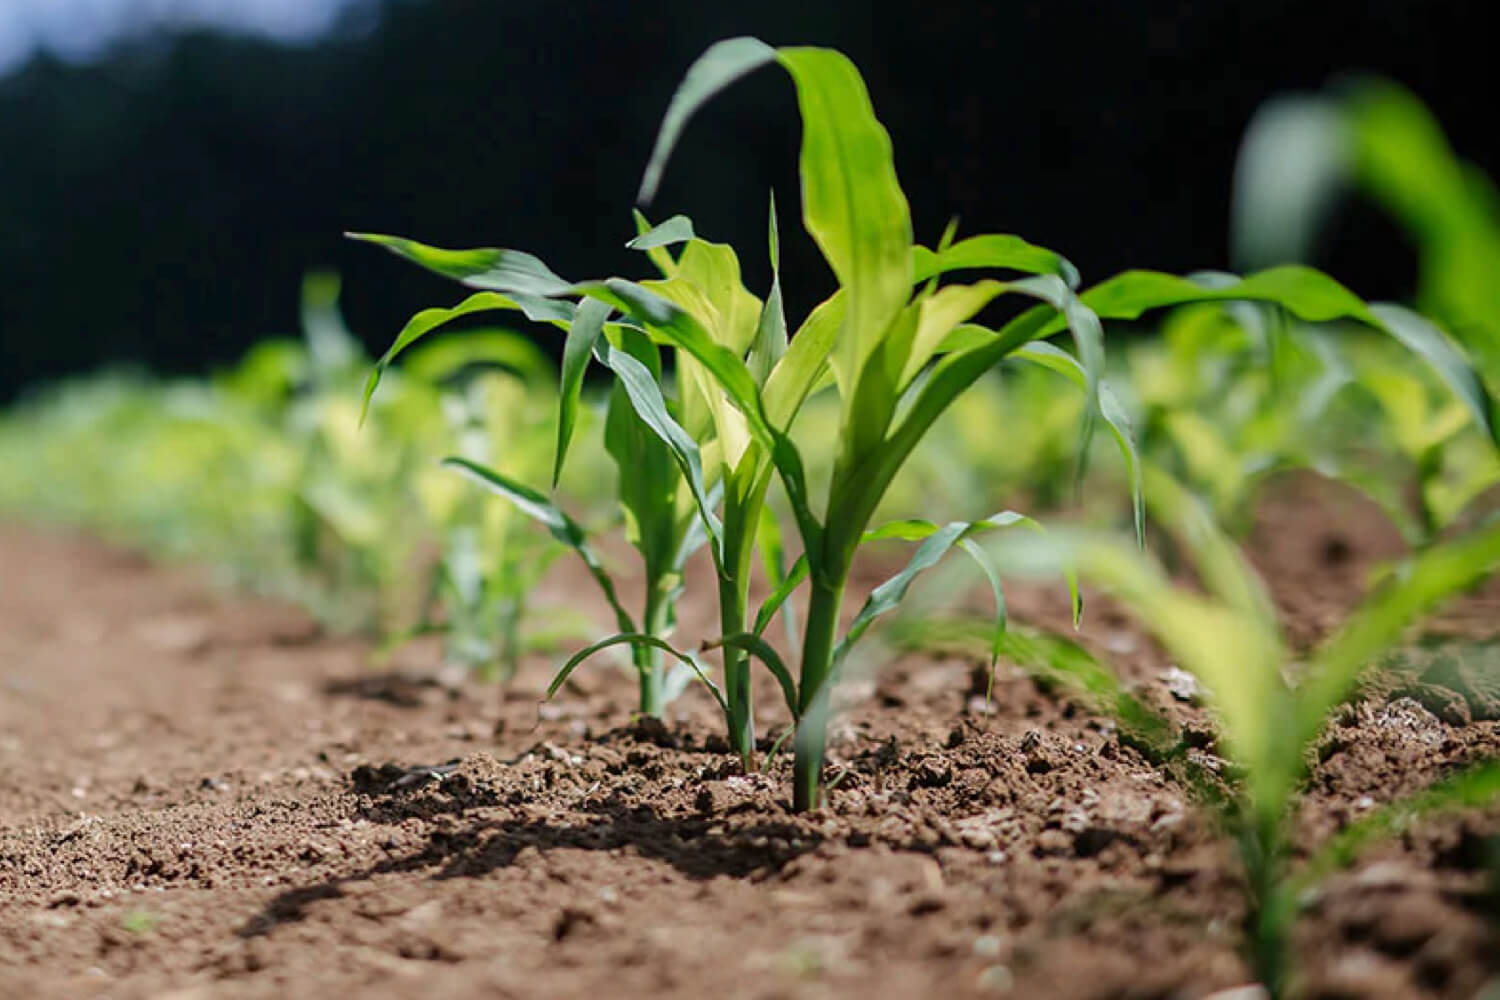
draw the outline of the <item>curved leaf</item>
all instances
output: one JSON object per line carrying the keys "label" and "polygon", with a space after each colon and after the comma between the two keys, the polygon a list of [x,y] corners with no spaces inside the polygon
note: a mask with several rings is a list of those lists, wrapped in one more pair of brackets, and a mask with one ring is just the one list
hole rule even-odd
{"label": "curved leaf", "polygon": [[[972,535],[995,529],[1021,524],[1038,531],[1044,530],[1035,520],[1014,511],[1003,511],[981,521],[949,523],[940,527],[930,522],[911,520],[894,522],[866,534],[862,542],[885,538],[924,539],[903,570],[874,588],[834,651],[834,665],[839,665],[866,631],[875,618],[894,609],[903,599],[916,576],[938,563],[953,546],[962,545]],[[995,633],[997,637],[1004,632],[1006,624],[1005,601],[993,560],[986,554],[970,553],[991,583],[996,603]],[[1076,582],[1071,576],[1069,580],[1076,613],[1079,599]]]}
{"label": "curved leaf", "polygon": [[685,215],[678,214],[648,229],[626,243],[628,249],[643,251],[665,247],[689,241],[696,237],[691,219]]}
{"label": "curved leaf", "polygon": [[647,204],[654,198],[663,170],[686,123],[701,106],[718,92],[739,78],[776,59],[776,50],[760,40],[748,36],[722,40],[711,46],[689,69],[670,102],[661,126],[637,196],[637,203]]}
{"label": "curved leaf", "polygon": [[779,684],[786,704],[794,721],[798,718],[799,708],[795,681],[782,659],[773,647],[757,633],[743,632],[716,639],[704,645],[705,650],[721,647],[738,649],[759,659],[773,675]]}
{"label": "curved leaf", "polygon": [[[1099,386],[1100,413],[1115,440],[1125,465],[1130,485],[1134,529],[1138,545],[1145,547],[1144,521],[1145,508],[1141,464],[1130,415],[1106,382],[1101,382]],[[1077,359],[1048,342],[1036,341],[1015,350],[1012,356],[1038,364],[1066,377],[1081,389],[1087,389],[1087,376]]]}
{"label": "curved leaf", "polygon": [[967,238],[935,252],[919,245],[913,248],[914,280],[919,282],[946,272],[967,269],[1007,269],[1033,274],[1050,274],[1062,278],[1070,288],[1076,289],[1079,283],[1079,272],[1068,260],[1055,252],[1033,244],[1017,236],[1005,234],[986,234]]}
{"label": "curved leaf", "polygon": [[704,366],[738,409],[744,414],[751,432],[763,446],[771,446],[771,435],[762,413],[758,388],[743,360],[733,352],[714,341],[710,333],[689,313],[674,303],[638,284],[621,279],[610,279],[600,283],[586,283],[576,287],[580,293],[608,302],[681,348]]}
{"label": "curved leaf", "polygon": [[578,554],[603,592],[614,613],[621,632],[634,633],[637,629],[620,602],[612,580],[599,559],[588,544],[584,530],[559,507],[543,494],[482,465],[460,457],[448,457],[441,464],[457,471],[489,490],[512,502],[522,512],[546,526],[552,536]]}
{"label": "curved leaf", "polygon": [[[1214,274],[1208,288],[1199,281],[1158,272],[1128,271],[1084,292],[1079,298],[1104,319],[1134,319],[1155,308],[1208,301],[1260,301],[1279,305],[1307,322],[1353,319],[1390,335],[1428,363],[1463,402],[1485,434],[1500,446],[1500,428],[1496,405],[1480,376],[1462,353],[1439,329],[1408,310],[1389,304],[1366,304],[1342,285],[1317,270],[1298,266],[1285,266],[1268,269],[1231,283]],[[1047,333],[1062,328],[1055,322],[1048,325]]]}
{"label": "curved leaf", "polygon": [[616,645],[626,644],[651,647],[663,651],[691,669],[708,688],[723,711],[727,714],[728,708],[722,693],[704,671],[701,664],[693,653],[680,651],[659,637],[637,632],[628,632],[614,635],[589,645],[569,658],[554,677],[547,690],[547,698],[553,697],[574,670],[587,659],[598,652]]}
{"label": "curved leaf", "polygon": [[372,397],[386,368],[404,351],[418,340],[454,319],[483,311],[520,310],[530,318],[565,325],[572,321],[573,309],[571,304],[546,301],[543,307],[538,309],[494,292],[481,292],[470,296],[454,307],[425,309],[414,315],[400,331],[391,346],[376,363],[367,380],[363,395],[361,423],[367,414]]}
{"label": "curved leaf", "polygon": [[912,289],[912,228],[907,201],[896,176],[889,135],[876,117],[865,85],[853,63],[841,53],[823,48],[785,48],[777,51],[777,58],[796,83],[803,126],[800,165],[804,222],[848,297],[844,330],[836,346],[833,363],[845,385],[851,386],[881,337],[905,305]]}
{"label": "curved leaf", "polygon": [[571,283],[559,277],[536,256],[522,251],[494,248],[452,250],[434,247],[402,237],[380,234],[350,232],[345,234],[348,238],[381,246],[396,255],[436,273],[475,288],[548,298],[570,294]]}
{"label": "curved leaf", "polygon": [[1372,303],[1369,310],[1379,322],[1378,326],[1427,363],[1449,387],[1490,439],[1500,446],[1500,422],[1497,418],[1496,404],[1478,373],[1440,329],[1420,315],[1401,306],[1387,303]]}

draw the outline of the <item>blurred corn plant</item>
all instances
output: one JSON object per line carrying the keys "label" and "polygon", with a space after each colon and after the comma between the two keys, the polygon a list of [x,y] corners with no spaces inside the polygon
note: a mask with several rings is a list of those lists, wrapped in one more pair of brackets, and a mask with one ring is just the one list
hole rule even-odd
{"label": "blurred corn plant", "polygon": [[1247,131],[1236,171],[1233,228],[1236,260],[1254,266],[1308,257],[1320,224],[1345,188],[1356,183],[1401,218],[1418,241],[1422,267],[1419,306],[1437,322],[1388,304],[1375,304],[1361,320],[1391,333],[1409,355],[1348,327],[1313,327],[1271,306],[1243,303],[1181,312],[1168,320],[1162,340],[1133,349],[1131,382],[1146,451],[1208,495],[1220,519],[1236,531],[1245,527],[1257,487],[1281,468],[1310,468],[1358,487],[1385,509],[1412,545],[1431,544],[1480,495],[1500,482],[1495,416],[1488,400],[1500,355],[1500,218],[1489,181],[1456,159],[1421,103],[1393,84],[1365,79],[1328,96],[1278,98],[1261,109]]}
{"label": "blurred corn plant", "polygon": [[1455,155],[1439,126],[1417,97],[1393,82],[1375,78],[1355,78],[1322,94],[1287,96],[1269,102],[1256,113],[1243,142],[1236,171],[1234,205],[1235,258],[1245,267],[1307,259],[1312,253],[1321,223],[1350,188],[1370,197],[1392,214],[1417,243],[1419,262],[1417,306],[1445,326],[1480,363],[1489,378],[1500,378],[1500,198],[1490,178]]}
{"label": "blurred corn plant", "polygon": [[1152,471],[1147,493],[1153,510],[1193,555],[1203,590],[1178,586],[1154,559],[1116,536],[1088,532],[1008,539],[991,546],[996,558],[1017,575],[1042,576],[1062,559],[1123,603],[1209,692],[1222,729],[1221,745],[1239,774],[1238,793],[1226,803],[1225,819],[1236,840],[1248,880],[1247,954],[1258,978],[1276,997],[1288,986],[1287,943],[1300,896],[1313,878],[1352,858],[1354,845],[1383,830],[1409,822],[1417,811],[1488,802],[1500,796],[1500,766],[1489,764],[1464,773],[1408,802],[1393,804],[1315,852],[1298,872],[1290,864],[1290,829],[1298,789],[1307,772],[1310,749],[1365,669],[1398,643],[1405,631],[1445,601],[1500,570],[1500,522],[1495,521],[1458,539],[1433,545],[1388,575],[1330,639],[1298,662],[1283,640],[1271,601],[1239,550],[1214,525],[1207,511],[1173,480]]}
{"label": "blurred corn plant", "polygon": [[[385,653],[420,635],[442,635],[447,662],[493,680],[513,677],[524,652],[552,647],[564,637],[587,634],[586,621],[570,608],[548,608],[545,630],[529,615],[535,590],[555,558],[566,550],[550,537],[531,530],[531,524],[514,505],[489,503],[486,494],[434,463],[428,463],[415,481],[417,496],[438,548],[420,621],[386,640]],[[433,388],[455,452],[466,461],[487,465],[503,454],[509,469],[529,480],[544,477],[551,463],[556,368],[530,340],[505,330],[480,330],[413,349],[400,372],[401,396],[410,391],[407,381]]]}
{"label": "blurred corn plant", "polygon": [[558,549],[479,499],[436,462],[446,451],[501,447],[519,463],[529,455],[544,469],[551,444],[555,369],[538,350],[514,335],[490,332],[463,343],[434,345],[370,410],[365,428],[360,430],[360,393],[370,362],[337,313],[337,278],[311,274],[303,288],[302,338],[263,340],[236,366],[209,379],[161,382],[142,376],[120,375],[75,381],[36,395],[0,421],[0,448],[16,473],[0,489],[0,509],[81,525],[157,555],[212,565],[229,583],[297,601],[331,629],[400,638],[417,629],[446,635],[448,660],[489,674],[506,674],[526,647],[582,630],[566,613],[551,614],[550,637],[522,622],[533,586]]}

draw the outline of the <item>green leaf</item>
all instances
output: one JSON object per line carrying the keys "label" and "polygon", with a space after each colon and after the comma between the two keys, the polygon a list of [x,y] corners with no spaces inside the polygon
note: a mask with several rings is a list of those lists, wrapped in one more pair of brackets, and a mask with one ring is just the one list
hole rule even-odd
{"label": "green leaf", "polygon": [[775,677],[781,689],[785,703],[795,721],[800,713],[795,682],[790,672],[776,650],[757,633],[742,632],[717,639],[704,645],[705,650],[721,646],[740,650],[759,659]]}
{"label": "green leaf", "polygon": [[777,58],[796,83],[803,125],[800,161],[804,223],[828,261],[848,299],[843,335],[836,346],[833,361],[842,383],[850,387],[889,325],[904,307],[912,289],[912,231],[909,209],[895,172],[889,135],[876,117],[864,84],[854,64],[839,52],[818,48],[778,49]]}
{"label": "green leaf", "polygon": [[559,507],[543,494],[480,464],[458,457],[448,457],[441,464],[457,471],[494,493],[507,499],[526,515],[543,524],[556,539],[573,550],[583,561],[610,604],[621,632],[632,633],[636,631],[633,621],[620,602],[612,580],[600,560],[589,545],[584,530]]}
{"label": "green leaf", "polygon": [[[668,449],[675,460],[692,493],[705,529],[712,541],[716,561],[722,557],[723,535],[721,523],[713,511],[705,485],[698,445],[671,415],[653,372],[628,352],[613,348],[607,342],[599,341],[597,351],[602,363],[614,371],[636,415]],[[632,474],[627,465],[621,465],[622,477]]]}
{"label": "green leaf", "polygon": [[415,377],[434,384],[440,383],[471,366],[488,366],[507,370],[523,381],[533,384],[551,380],[555,373],[551,360],[527,337],[503,329],[465,330],[464,336],[425,343],[406,354],[402,369]]}
{"label": "green leaf", "polygon": [[[676,271],[676,262],[670,251],[664,246],[657,245],[644,248],[643,252],[656,267],[664,278],[670,278],[674,276]],[[651,232],[653,228],[643,213],[638,209],[633,209],[632,214],[636,225],[638,237],[642,237]]]}
{"label": "green leaf", "polygon": [[1191,280],[1157,272],[1129,271],[1086,291],[1080,298],[1103,318],[1134,319],[1151,309],[1194,302],[1248,300],[1276,303],[1307,322],[1326,322],[1338,319],[1353,319],[1389,334],[1429,364],[1464,403],[1487,436],[1500,444],[1500,425],[1496,419],[1496,405],[1476,370],[1440,330],[1410,311],[1388,304],[1367,305],[1350,291],[1317,270],[1286,265],[1262,271],[1231,284],[1216,280],[1210,288]]}
{"label": "green leaf", "polygon": [[557,487],[576,423],[584,376],[589,359],[602,332],[604,323],[612,310],[606,303],[588,299],[579,305],[565,341],[560,376],[558,420],[557,436],[552,478],[553,490]]}
{"label": "green leaf", "polygon": [[741,357],[714,341],[710,333],[689,313],[670,301],[638,284],[620,279],[611,279],[602,283],[589,283],[578,287],[582,293],[608,302],[682,349],[706,367],[735,406],[745,415],[750,429],[763,446],[771,445],[771,435],[761,411],[759,391],[753,378]]}
{"label": "green leaf", "polygon": [[726,715],[729,709],[720,689],[708,676],[695,654],[681,651],[657,636],[635,632],[627,632],[614,635],[589,645],[569,658],[554,677],[547,690],[547,698],[553,697],[575,669],[591,656],[604,649],[623,644],[651,647],[663,651],[691,669],[708,688]]}
{"label": "green leaf", "polygon": [[[885,538],[924,539],[903,570],[874,588],[834,651],[834,663],[839,665],[863,635],[875,618],[892,610],[903,600],[912,582],[919,574],[937,564],[953,546],[963,544],[970,536],[991,530],[1021,524],[1038,531],[1044,530],[1033,519],[1013,511],[1003,511],[979,522],[954,522],[941,526],[919,520],[898,521],[866,533],[861,542]],[[970,553],[991,583],[996,603],[995,633],[998,637],[1006,628],[1005,601],[994,562],[986,553]],[[1075,606],[1078,600],[1076,582],[1070,580]]]}
{"label": "green leaf", "polygon": [[[1077,299],[1061,280],[1053,276],[1039,276],[1010,283],[1009,289],[1041,299],[1048,304],[1036,307],[1009,322],[991,338],[967,350],[948,355],[936,365],[878,451],[846,480],[834,484],[840,492],[837,506],[852,524],[863,524],[909,456],[945,409],[986,371],[1016,349],[1044,334],[1060,311],[1075,321],[1074,334],[1086,373],[1091,362],[1102,368],[1102,335],[1093,314],[1081,305],[1069,306]],[[1088,438],[1087,425],[1081,434],[1086,445]]]}
{"label": "green leaf", "polygon": [[773,428],[784,431],[789,427],[803,404],[818,384],[828,366],[828,359],[845,317],[846,297],[842,291],[835,293],[812,310],[791,340],[785,354],[766,380],[763,396],[766,419]]}
{"label": "green leaf", "polygon": [[1300,318],[1310,322],[1323,322],[1349,317],[1370,323],[1370,314],[1363,301],[1337,282],[1318,271],[1300,266],[1282,266],[1265,270],[1242,279],[1238,283],[1209,287],[1184,277],[1154,271],[1128,271],[1086,290],[1081,299],[1103,319],[1135,319],[1152,309],[1196,302],[1245,300],[1270,302],[1284,307]]}
{"label": "green leaf", "polygon": [[[1138,544],[1145,547],[1145,508],[1141,464],[1132,422],[1128,413],[1108,384],[1101,381],[1099,388],[1100,413],[1115,440],[1125,465],[1130,486],[1134,529]],[[1086,374],[1077,359],[1051,344],[1043,341],[1036,341],[1015,350],[1013,357],[1040,365],[1066,377],[1081,389],[1087,390]]]}
{"label": "green leaf", "polygon": [[[778,580],[758,611],[753,631],[757,635],[762,635],[777,611],[789,597],[809,576],[808,560],[805,553],[795,560],[790,570]],[[930,537],[938,527],[929,521],[907,519],[888,523],[862,533],[861,543],[885,540],[919,541]]]}
{"label": "green leaf", "polygon": [[1275,98],[1257,109],[1241,142],[1234,173],[1231,234],[1236,265],[1256,268],[1306,259],[1352,164],[1354,150],[1350,131],[1334,103],[1324,97],[1297,96]]}
{"label": "green leaf", "polygon": [[1031,274],[1051,274],[1063,279],[1069,288],[1076,288],[1079,282],[1078,270],[1065,258],[1053,251],[1032,244],[1017,236],[1002,234],[987,234],[968,238],[935,252],[921,246],[913,247],[914,279],[919,282],[946,272],[968,269],[1009,269]]}
{"label": "green leaf", "polygon": [[[785,552],[782,529],[775,512],[771,506],[763,503],[761,509],[755,542],[755,546],[760,554],[764,573],[773,593],[780,591],[789,577],[785,561]],[[788,645],[796,647],[798,639],[796,617],[791,608],[787,606],[782,614]],[[764,628],[757,619],[755,631],[757,635],[763,634]]]}
{"label": "green leaf", "polygon": [[678,214],[647,230],[626,243],[626,248],[641,251],[665,247],[689,241],[696,238],[692,222],[688,216]]}
{"label": "green leaf", "polygon": [[805,552],[797,558],[790,569],[776,585],[758,610],[753,630],[756,635],[762,635],[777,611],[797,588],[809,577],[809,567]]}
{"label": "green leaf", "polygon": [[1311,268],[1284,266],[1262,271],[1235,282],[1226,282],[1214,275],[1209,288],[1196,281],[1157,272],[1129,271],[1084,292],[1081,299],[1102,318],[1133,319],[1154,308],[1207,301],[1259,301],[1277,304],[1307,322],[1324,322],[1350,318],[1387,333],[1427,362],[1460,398],[1486,435],[1500,445],[1500,425],[1496,419],[1497,408],[1483,381],[1463,354],[1435,327],[1402,307],[1384,304],[1368,305],[1333,279]]}
{"label": "green leaf", "polygon": [[779,239],[774,192],[770,199],[768,244],[772,276],[771,288],[763,305],[750,351],[748,363],[757,384],[764,387],[769,377],[788,349],[788,332],[779,273]]}
{"label": "green leaf", "polygon": [[775,60],[777,56],[776,50],[756,38],[740,37],[721,41],[711,46],[690,68],[671,101],[666,112],[637,196],[637,203],[648,204],[654,198],[664,168],[682,131],[690,117],[708,100],[737,79]]}
{"label": "green leaf", "polygon": [[987,280],[971,285],[949,285],[923,298],[919,306],[919,317],[897,381],[898,388],[903,392],[933,356],[951,332],[960,324],[968,320],[1008,288],[999,281]]}
{"label": "green leaf", "polygon": [[396,255],[436,273],[475,288],[546,298],[568,295],[573,285],[557,275],[534,255],[520,251],[494,248],[451,250],[434,247],[401,237],[366,233],[345,233],[348,238],[381,246]]}
{"label": "green leaf", "polygon": [[[385,370],[401,353],[418,340],[440,327],[455,319],[478,312],[521,309],[524,313],[529,307],[510,298],[491,292],[481,292],[470,296],[453,308],[433,308],[422,310],[412,317],[398,334],[392,345],[376,363],[365,385],[361,413],[361,422],[365,418],[373,395]],[[528,318],[545,320],[562,324],[570,323],[573,315],[572,304],[547,302],[535,315],[527,311]]]}

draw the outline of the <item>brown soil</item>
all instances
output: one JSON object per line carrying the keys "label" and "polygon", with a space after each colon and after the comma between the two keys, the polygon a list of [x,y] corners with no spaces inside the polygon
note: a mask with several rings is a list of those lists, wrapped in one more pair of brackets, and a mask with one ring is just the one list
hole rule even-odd
{"label": "brown soil", "polygon": [[[833,725],[831,804],[808,816],[789,814],[788,761],[744,777],[723,752],[707,695],[690,691],[666,726],[632,723],[632,683],[619,671],[596,665],[539,710],[549,664],[536,662],[508,689],[431,682],[431,651],[413,650],[400,673],[374,675],[360,644],[323,638],[297,612],[220,593],[189,572],[162,568],[88,540],[7,528],[0,537],[0,997],[753,997],[1200,997],[1248,979],[1236,949],[1242,908],[1232,851],[1184,787],[1129,746],[1110,721],[1004,667],[988,707],[971,663],[905,657],[853,688],[848,711]],[[1432,819],[1329,881],[1304,912],[1297,938],[1309,997],[1469,997],[1500,982],[1499,888],[1492,879],[1500,812]],[[1310,785],[1299,828],[1306,847],[1373,807],[1500,750],[1500,723],[1450,727],[1410,700],[1374,700],[1344,713]],[[1400,548],[1389,528],[1344,495],[1301,485],[1268,507],[1250,542],[1299,642],[1324,634],[1352,602],[1371,566]],[[1083,635],[1194,739],[1199,764],[1217,768],[1208,718],[1168,692],[1166,659],[1103,600],[1092,602]],[[1013,614],[1057,626],[1067,615],[1056,591],[1014,593]],[[1494,595],[1474,599],[1448,625],[1468,632],[1496,623]],[[548,585],[563,596],[583,585],[564,575]],[[765,702],[767,730],[785,718]]]}

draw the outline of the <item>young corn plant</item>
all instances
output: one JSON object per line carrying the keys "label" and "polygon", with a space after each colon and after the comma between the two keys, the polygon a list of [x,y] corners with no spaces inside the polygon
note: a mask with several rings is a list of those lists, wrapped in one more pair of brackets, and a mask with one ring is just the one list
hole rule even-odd
{"label": "young corn plant", "polygon": [[[804,222],[832,265],[840,290],[812,311],[791,338],[781,312],[778,274],[764,304],[740,287],[734,251],[697,239],[685,217],[676,217],[636,238],[664,275],[659,281],[565,282],[530,255],[504,250],[446,251],[391,237],[365,237],[431,269],[487,290],[449,314],[480,308],[520,308],[566,328],[558,457],[560,468],[584,367],[592,355],[616,373],[616,398],[627,397],[639,422],[669,451],[691,495],[718,569],[726,683],[722,697],[732,745],[748,762],[754,743],[748,656],[759,656],[775,674],[798,725],[795,804],[807,809],[818,799],[826,709],[834,668],[876,615],[894,605],[915,575],[972,533],[1022,520],[1009,513],[987,521],[943,526],[910,520],[873,533],[924,541],[907,572],[877,593],[841,643],[838,618],[851,564],[880,499],[911,451],[946,406],[996,361],[1027,346],[1050,317],[1065,314],[1072,320],[1080,355],[1052,358],[1093,395],[1103,354],[1097,324],[1072,295],[1077,273],[1058,255],[1011,236],[981,236],[930,250],[913,244],[907,201],[896,180],[889,141],[856,70],[840,53],[814,48],[774,49],[751,38],[717,44],[692,68],[668,111],[641,193],[649,199],[678,135],[697,106],[736,77],[774,61],[788,70],[796,86],[805,127],[802,156]],[[752,628],[746,611],[753,551],[776,548],[764,495],[778,474],[786,488],[804,546],[803,570],[782,582]],[[842,402],[832,488],[822,514],[814,514],[805,483],[805,459],[787,433],[810,394],[833,385]],[[759,634],[792,589],[806,579],[812,588],[799,677],[794,677]],[[962,324],[1005,291],[1048,303],[1001,334]],[[979,267],[1017,271],[1027,277],[937,289],[940,274]],[[654,354],[659,343],[677,352],[678,399],[668,401]],[[666,646],[622,625],[622,633],[606,641]],[[437,324],[426,320],[399,336],[395,351]],[[948,369],[928,374],[929,361],[953,353]],[[668,651],[697,669],[696,654]],[[567,663],[560,677],[601,642]],[[777,263],[773,212],[772,271]],[[667,248],[686,244],[675,258]]]}
{"label": "young corn plant", "polygon": [[1288,939],[1301,893],[1330,868],[1350,860],[1360,845],[1435,808],[1482,804],[1500,797],[1500,766],[1489,764],[1467,771],[1409,801],[1392,804],[1322,847],[1297,871],[1290,864],[1290,827],[1299,786],[1307,772],[1310,749],[1364,670],[1401,639],[1403,631],[1448,598],[1500,570],[1500,522],[1493,522],[1463,537],[1427,548],[1385,579],[1332,637],[1298,664],[1284,642],[1270,600],[1237,548],[1215,527],[1204,509],[1173,481],[1152,472],[1147,493],[1155,515],[1170,524],[1194,556],[1203,591],[1174,584],[1158,562],[1135,547],[1109,535],[1083,533],[1001,541],[994,554],[1014,574],[1046,574],[1059,558],[1122,601],[1184,667],[1196,675],[1209,691],[1221,722],[1224,746],[1242,778],[1225,816],[1239,849],[1248,884],[1247,953],[1257,977],[1274,996],[1281,996],[1289,983]]}
{"label": "young corn plant", "polygon": [[[588,537],[588,532],[553,498],[512,474],[462,454],[444,459],[443,465],[473,480],[543,526],[581,559],[611,607],[618,635],[630,637],[632,665],[637,675],[640,714],[659,718],[700,668],[696,658],[681,658],[669,671],[664,661],[687,560],[708,540],[707,519],[699,517],[711,504],[700,472],[679,463],[678,454],[649,421],[665,421],[678,428],[659,389],[663,366],[659,348],[639,326],[607,322],[612,309],[595,299],[577,303],[557,298],[571,287],[530,254],[506,250],[447,251],[389,235],[349,234],[479,290],[454,307],[425,309],[410,319],[369,374],[364,395],[366,412],[386,369],[413,344],[454,320],[485,312],[518,310],[530,320],[549,324],[566,332],[552,480],[555,489],[579,418],[584,368],[591,351],[632,375],[615,383],[608,402],[604,433],[606,450],[618,469],[618,498],[629,540],[642,559],[644,597],[639,624],[622,603],[616,583]],[[632,393],[652,394],[647,419],[638,414]],[[553,685],[554,692],[566,676],[564,671]]]}

